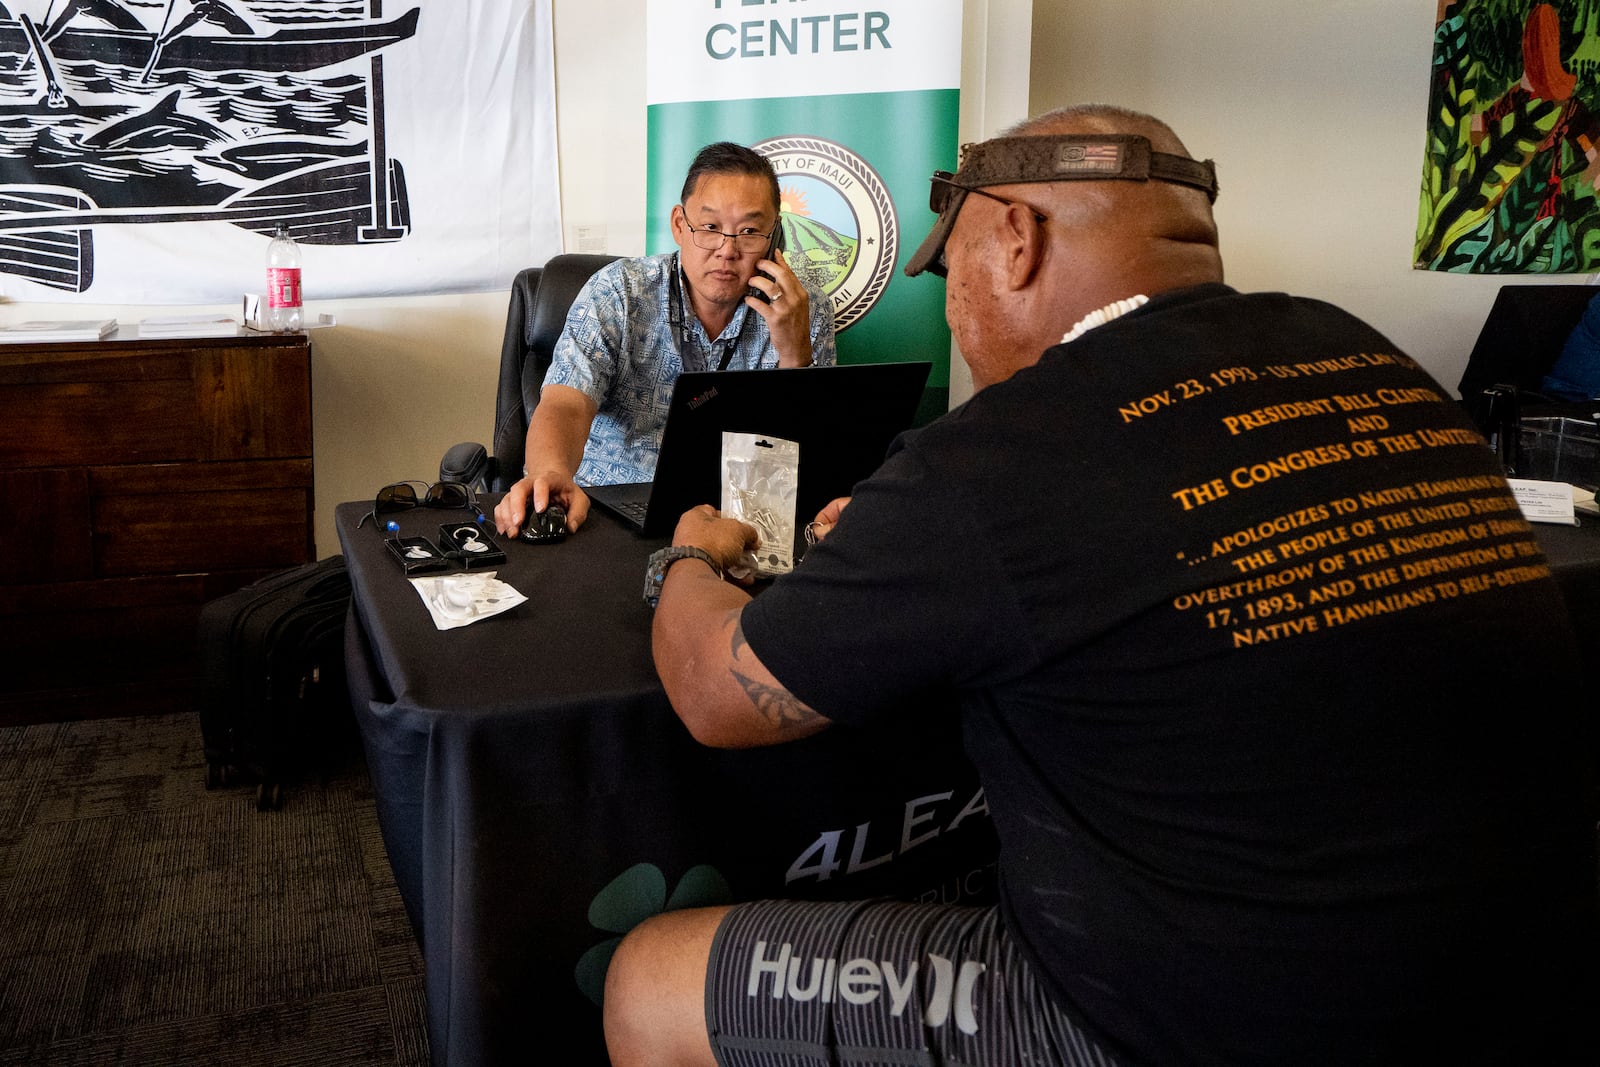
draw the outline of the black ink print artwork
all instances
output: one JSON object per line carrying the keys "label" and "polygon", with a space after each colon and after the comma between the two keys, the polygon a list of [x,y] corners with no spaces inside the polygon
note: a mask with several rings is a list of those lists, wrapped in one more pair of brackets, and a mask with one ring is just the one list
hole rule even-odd
{"label": "black ink print artwork", "polygon": [[94,282],[93,230],[99,226],[219,220],[269,237],[279,220],[304,244],[349,245],[399,241],[410,229],[402,162],[387,156],[384,135],[383,58],[386,50],[413,45],[421,8],[414,6],[388,17],[380,0],[0,0],[0,272],[68,292],[85,293]]}

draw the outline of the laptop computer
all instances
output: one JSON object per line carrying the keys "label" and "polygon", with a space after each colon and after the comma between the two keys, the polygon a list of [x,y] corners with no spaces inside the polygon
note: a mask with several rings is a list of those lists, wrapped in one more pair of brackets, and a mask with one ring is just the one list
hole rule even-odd
{"label": "laptop computer", "polygon": [[912,423],[932,365],[927,361],[766,370],[684,372],[675,380],[653,482],[584,487],[592,502],[633,524],[644,537],[669,535],[684,511],[701,504],[720,504],[722,435],[725,431],[760,434],[795,441],[800,445],[795,525],[802,528],[830,499],[850,493],[853,485],[877,468],[894,438]]}

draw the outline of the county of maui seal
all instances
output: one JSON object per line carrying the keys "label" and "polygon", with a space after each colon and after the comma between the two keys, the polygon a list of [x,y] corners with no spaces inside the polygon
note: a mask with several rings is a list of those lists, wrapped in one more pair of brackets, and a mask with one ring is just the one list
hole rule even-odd
{"label": "county of maui seal", "polygon": [[769,158],[779,179],[786,261],[800,278],[830,298],[839,332],[863,317],[881,298],[892,274],[898,250],[898,224],[888,190],[876,171],[860,156],[838,143],[813,137],[789,136],[762,141],[752,147]]}

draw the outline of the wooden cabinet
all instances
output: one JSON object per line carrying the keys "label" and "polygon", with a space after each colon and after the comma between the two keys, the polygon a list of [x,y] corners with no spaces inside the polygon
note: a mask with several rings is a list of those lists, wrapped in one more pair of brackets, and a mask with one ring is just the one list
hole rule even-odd
{"label": "wooden cabinet", "polygon": [[135,708],[144,694],[159,702],[187,691],[194,674],[194,630],[201,604],[272,571],[313,558],[310,345],[305,335],[249,335],[222,338],[112,339],[96,343],[0,344],[0,664],[0,723],[95,714],[97,698]]}

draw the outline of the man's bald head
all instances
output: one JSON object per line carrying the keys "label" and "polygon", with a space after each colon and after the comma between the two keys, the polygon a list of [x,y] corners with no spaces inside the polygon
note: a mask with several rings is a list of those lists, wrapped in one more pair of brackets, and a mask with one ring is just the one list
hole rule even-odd
{"label": "man's bald head", "polygon": [[1064,107],[1023,120],[1005,131],[1001,136],[1039,136],[1053,134],[1136,134],[1148,138],[1154,150],[1192,159],[1187,148],[1167,124],[1150,115],[1112,105],[1091,103]]}
{"label": "man's bald head", "polygon": [[[1197,189],[1168,181],[1138,183],[1118,182],[1079,184],[1057,183],[1049,186],[1045,200],[1089,231],[1105,246],[1099,258],[1100,290],[1122,292],[1101,302],[1098,294],[1086,297],[1096,308],[1136,292],[1152,295],[1165,290],[1222,279],[1223,273],[1210,197]],[[1170,127],[1152,116],[1108,105],[1092,104],[1064,108],[1028,120],[1021,135],[1082,134],[1133,134],[1148,138],[1154,151],[1192,160],[1188,149]],[[1070,243],[1071,233],[1058,236]]]}
{"label": "man's bald head", "polygon": [[1080,105],[1036,116],[995,139],[967,149],[960,172],[942,179],[954,198],[911,265],[921,268],[936,260],[948,264],[947,315],[980,389],[1031,363],[1080,319],[1116,301],[1223,279],[1211,204],[1216,188],[1212,165],[1194,161],[1177,135],[1167,125],[1148,115],[1106,105]]}

